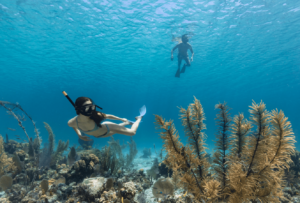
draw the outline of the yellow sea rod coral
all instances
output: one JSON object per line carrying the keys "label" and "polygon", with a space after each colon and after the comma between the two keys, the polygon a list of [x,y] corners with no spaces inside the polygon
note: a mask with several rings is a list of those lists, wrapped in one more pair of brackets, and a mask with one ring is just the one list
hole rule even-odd
{"label": "yellow sea rod coral", "polygon": [[[295,138],[289,122],[282,111],[275,110],[268,112],[263,102],[256,104],[254,101],[250,107],[250,117],[249,121],[245,119],[243,114],[236,115],[231,123],[229,109],[225,103],[216,105],[220,112],[217,116],[217,122],[218,128],[216,144],[217,148],[212,166],[205,160],[205,137],[202,131],[205,127],[203,122],[205,118],[203,110],[199,100],[195,99],[194,103],[190,105],[187,110],[180,108],[182,122],[185,132],[189,139],[189,143],[185,146],[180,142],[178,133],[172,120],[168,121],[157,115],[155,116],[156,122],[156,128],[161,130],[160,136],[163,140],[164,144],[163,146],[167,153],[164,163],[176,173],[176,177],[179,181],[178,186],[193,194],[196,200],[208,202],[219,202],[238,203],[259,200],[263,203],[271,202],[275,203],[280,202],[279,198],[283,197],[282,189],[284,185],[283,178],[285,168],[289,168],[289,163],[292,161],[290,155],[294,153],[294,148]],[[208,168],[211,167],[214,171],[213,175],[208,175]]]}

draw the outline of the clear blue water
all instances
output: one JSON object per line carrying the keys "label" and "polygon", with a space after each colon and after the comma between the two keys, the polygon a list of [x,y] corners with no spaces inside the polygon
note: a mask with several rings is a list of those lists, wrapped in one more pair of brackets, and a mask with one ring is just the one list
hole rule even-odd
{"label": "clear blue water", "polygon": [[[248,118],[248,107],[253,100],[257,102],[264,101],[269,111],[275,108],[282,109],[291,122],[297,141],[300,134],[300,65],[300,0],[230,0],[168,1],[160,0],[156,1],[142,0],[137,1],[77,0],[0,0],[0,100],[19,103],[36,121],[44,141],[48,136],[42,122],[50,124],[56,136],[56,140],[70,140],[71,144],[77,144],[77,135],[67,125],[67,121],[75,115],[75,111],[61,92],[66,91],[74,101],[79,96],[91,97],[107,113],[121,117],[131,119],[138,115],[138,110],[144,103],[147,107],[147,114],[134,137],[138,147],[152,147],[154,142],[158,148],[162,143],[154,127],[154,114],[162,115],[165,119],[173,119],[181,136],[181,140],[185,140],[178,114],[178,106],[187,107],[195,95],[202,103],[206,116],[208,148],[212,149],[216,128],[214,119],[216,115],[215,104],[225,101],[232,109],[232,116],[243,111]],[[170,61],[170,51],[177,43],[172,41],[172,36],[178,37],[187,33],[191,36],[190,43],[193,47],[195,54],[193,63],[179,79],[174,77],[177,67],[177,60]],[[25,139],[25,135],[18,126],[16,121],[7,115],[3,108],[0,108],[0,134],[14,138],[14,134],[18,134]],[[30,135],[34,136],[32,125],[26,120],[25,125]],[[96,139],[95,144],[105,145],[108,139]],[[116,139],[129,140],[129,136],[117,135]],[[6,127],[18,129],[14,132],[10,131]]]}

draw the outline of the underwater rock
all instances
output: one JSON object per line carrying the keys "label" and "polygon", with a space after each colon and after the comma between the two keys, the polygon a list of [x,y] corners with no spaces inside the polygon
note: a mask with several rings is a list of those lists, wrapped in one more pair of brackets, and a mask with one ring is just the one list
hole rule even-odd
{"label": "underwater rock", "polygon": [[76,188],[75,196],[80,198],[79,199],[82,201],[86,201],[90,202],[94,201],[98,198],[100,198],[102,193],[103,193],[106,188],[106,183],[107,179],[103,177],[98,177],[96,178],[92,178],[84,179],[82,183]]}
{"label": "underwater rock", "polygon": [[118,183],[119,182],[123,184],[123,183],[132,181],[132,182],[136,183],[136,186],[142,185],[140,187],[140,189],[138,187],[137,190],[142,190],[143,189],[145,190],[151,187],[152,184],[149,178],[150,177],[147,177],[143,169],[141,169],[137,171],[133,171],[129,173],[124,177],[118,179]]}
{"label": "underwater rock", "polygon": [[[52,194],[56,194],[56,200],[66,200],[72,193],[72,191],[73,187],[71,186],[67,186],[66,184],[62,183],[57,183],[59,184],[53,184],[50,189],[49,192]],[[55,183],[59,182],[57,181],[55,181]]]}
{"label": "underwater rock", "polygon": [[[17,175],[16,175],[13,180],[14,185],[15,184],[26,185],[30,182],[30,179],[29,175],[24,174],[26,173],[22,173]],[[33,179],[33,176],[32,177]]]}
{"label": "underwater rock", "polygon": [[27,192],[24,186],[23,185],[15,184],[14,184],[11,189],[10,189],[6,191],[7,193],[7,199],[8,197],[9,201],[14,202],[21,202],[22,199],[26,196]]}
{"label": "underwater rock", "polygon": [[[100,203],[104,203],[108,202],[115,203],[119,201],[117,201],[118,199],[115,191],[109,190],[111,191],[104,191],[101,196],[101,198],[97,201]],[[125,203],[125,201],[123,202]]]}
{"label": "underwater rock", "polygon": [[91,149],[93,145],[94,141],[92,138],[91,141],[85,141],[79,138],[78,139],[78,143],[85,149]]}
{"label": "underwater rock", "polygon": [[69,169],[67,168],[62,168],[59,172],[60,175],[66,176],[69,171]]}
{"label": "underwater rock", "polygon": [[131,201],[132,200],[133,200],[135,196],[137,191],[136,188],[135,184],[132,182],[128,182],[124,183],[122,188],[120,190],[120,194],[122,198],[123,196],[123,198]]}

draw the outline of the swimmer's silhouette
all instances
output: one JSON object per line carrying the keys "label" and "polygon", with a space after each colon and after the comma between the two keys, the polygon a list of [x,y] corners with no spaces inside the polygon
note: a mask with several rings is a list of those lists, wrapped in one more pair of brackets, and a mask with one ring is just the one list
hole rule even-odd
{"label": "swimmer's silhouette", "polygon": [[[180,77],[180,73],[184,73],[185,71],[186,66],[190,66],[191,65],[190,62],[187,51],[190,50],[192,54],[191,59],[192,62],[193,60],[194,53],[192,47],[188,42],[189,40],[187,35],[185,34],[186,35],[182,35],[182,43],[177,44],[171,51],[171,60],[173,60],[173,51],[177,49],[178,47],[178,68],[175,77]],[[185,63],[180,72],[180,68],[181,64],[183,58],[184,59],[186,63]]]}

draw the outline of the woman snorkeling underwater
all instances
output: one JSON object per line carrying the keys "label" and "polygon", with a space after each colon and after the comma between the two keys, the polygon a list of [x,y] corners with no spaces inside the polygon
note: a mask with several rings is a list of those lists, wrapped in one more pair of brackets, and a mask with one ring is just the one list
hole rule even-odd
{"label": "woman snorkeling underwater", "polygon": [[[120,118],[116,116],[102,113],[103,112],[96,111],[96,107],[102,109],[102,108],[94,104],[90,98],[86,97],[80,97],[75,100],[75,105],[65,92],[63,92],[64,94],[74,106],[76,111],[77,116],[76,116],[68,121],[68,125],[73,128],[79,137],[81,139],[85,141],[90,141],[90,137],[83,135],[85,134],[93,136],[97,138],[102,138],[111,136],[115,134],[123,134],[129,136],[135,135],[142,118],[146,112],[146,108],[144,105],[140,110],[140,116],[137,116],[135,122],[131,122],[124,118]],[[101,122],[106,119],[119,120],[123,123],[118,124],[111,122]],[[132,125],[131,128],[126,128],[125,125]]]}

